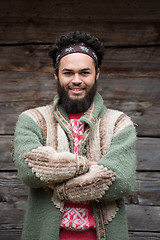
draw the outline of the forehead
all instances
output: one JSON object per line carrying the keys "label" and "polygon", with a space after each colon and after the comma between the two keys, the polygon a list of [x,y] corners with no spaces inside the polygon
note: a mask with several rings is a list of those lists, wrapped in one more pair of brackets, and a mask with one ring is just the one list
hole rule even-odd
{"label": "forehead", "polygon": [[82,69],[87,67],[88,68],[95,68],[95,64],[94,61],[89,55],[81,53],[72,53],[70,54],[69,54],[63,57],[60,61],[59,69],[60,68],[68,68],[72,69],[77,68]]}

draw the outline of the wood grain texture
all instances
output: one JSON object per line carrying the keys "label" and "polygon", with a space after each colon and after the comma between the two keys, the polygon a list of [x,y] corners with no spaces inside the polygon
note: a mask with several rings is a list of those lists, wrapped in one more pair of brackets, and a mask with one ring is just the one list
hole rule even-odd
{"label": "wood grain texture", "polygon": [[138,161],[137,164],[137,169],[138,171],[142,171],[144,170],[149,172],[150,171],[160,171],[160,166],[159,162],[160,156],[160,148],[159,150],[160,142],[160,138],[138,138],[136,145],[136,149]]}
{"label": "wood grain texture", "polygon": [[[0,147],[1,145],[0,152],[0,167],[1,171],[4,170],[2,171],[7,171],[12,170],[12,171],[16,170],[16,167],[13,161],[13,144],[14,146],[13,139],[15,137],[11,136],[0,136]],[[8,188],[8,185],[7,186]]]}
{"label": "wood grain texture", "polygon": [[16,0],[16,9],[15,4],[12,0],[7,0],[2,2],[1,7],[1,17],[7,16],[8,17],[23,17],[21,16],[28,17],[40,17],[44,18],[48,17],[53,18],[64,17],[67,19],[73,19],[78,16],[82,18],[84,17],[88,18],[91,14],[95,19],[103,19],[104,17],[109,20],[136,20],[134,21],[142,20],[149,21],[154,20],[154,21],[159,19],[160,15],[159,11],[160,5],[159,1],[154,0],[151,2],[148,0],[144,0],[131,2],[127,0],[122,1],[119,5],[119,0],[115,0],[111,3],[107,1],[99,0],[98,2],[94,0],[89,0],[85,2],[81,0],[77,3],[73,0],[67,0],[60,3],[58,0],[53,1],[51,0],[47,0],[47,2],[39,2],[38,0],[32,1],[31,0],[25,1]]}
{"label": "wood grain texture", "polygon": [[154,232],[159,231],[159,217],[160,207],[158,206],[147,206],[131,205],[127,205],[126,208],[128,220],[129,230],[137,232],[137,231],[141,232],[143,228],[144,233],[145,232]]}
{"label": "wood grain texture", "polygon": [[132,240],[136,240],[134,239],[139,240],[159,240],[160,238],[160,233],[156,232],[155,233],[153,232],[133,232],[129,231],[129,239]]}
{"label": "wood grain texture", "polygon": [[3,44],[9,43],[46,42],[53,42],[56,37],[68,31],[79,30],[91,32],[102,40],[107,45],[140,45],[158,44],[160,41],[159,35],[160,31],[159,25],[160,15],[159,11],[160,5],[159,1],[153,0],[152,2],[148,0],[137,1],[131,1],[125,0],[120,2],[117,0],[112,1],[112,2],[100,0],[101,1],[89,0],[87,2],[81,1],[77,2],[70,0],[59,2],[58,0],[54,1],[49,0],[40,2],[38,0],[32,1],[24,1],[16,0],[16,9],[15,6],[15,1],[8,0],[2,2],[1,7],[0,30],[0,43]]}
{"label": "wood grain texture", "polygon": [[47,18],[33,17],[19,17],[21,18],[13,17],[6,17],[0,18],[0,44],[4,45],[21,44],[27,44],[34,43],[39,44],[44,43],[48,43],[50,44],[54,42],[56,38],[68,32],[78,30],[84,32],[88,32],[99,38],[103,42],[105,46],[119,47],[126,46],[142,46],[159,45],[160,41],[159,34],[160,34],[159,23],[152,20],[148,23],[140,20],[136,22],[136,20],[127,20],[122,22],[117,19],[109,20],[105,19],[106,15],[101,19],[94,19],[92,15],[85,18],[79,15],[73,19],[68,19],[61,17],[55,19],[46,17]]}

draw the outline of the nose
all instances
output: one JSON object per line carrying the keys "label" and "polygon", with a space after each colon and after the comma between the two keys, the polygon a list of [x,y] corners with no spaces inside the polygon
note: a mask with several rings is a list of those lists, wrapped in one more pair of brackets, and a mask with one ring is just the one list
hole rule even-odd
{"label": "nose", "polygon": [[74,75],[72,81],[72,83],[77,84],[81,84],[82,82],[80,75],[77,73],[75,74]]}

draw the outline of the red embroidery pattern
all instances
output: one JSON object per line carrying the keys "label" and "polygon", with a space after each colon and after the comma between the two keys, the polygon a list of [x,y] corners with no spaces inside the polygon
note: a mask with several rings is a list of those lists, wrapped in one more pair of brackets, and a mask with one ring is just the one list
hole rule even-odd
{"label": "red embroidery pattern", "polygon": [[[95,228],[95,224],[93,216],[92,208],[90,204],[78,204],[66,203],[65,206],[63,215],[61,223],[61,227],[66,228],[64,229],[80,231],[86,230],[92,227],[93,228]],[[82,138],[84,133],[84,122],[80,121],[79,119],[81,115],[76,115],[78,114],[70,116],[69,115],[71,125],[74,131],[74,153],[78,155],[81,141]]]}
{"label": "red embroidery pattern", "polygon": [[65,210],[63,215],[63,219],[61,225],[62,226],[70,230],[76,229],[77,230],[81,230],[79,231],[85,230],[89,228],[88,210],[89,209],[77,207],[65,207]]}
{"label": "red embroidery pattern", "polygon": [[72,127],[74,131],[74,153],[78,155],[79,153],[79,149],[82,137],[83,137],[84,131],[84,123],[82,121],[75,119],[71,119],[70,122]]}

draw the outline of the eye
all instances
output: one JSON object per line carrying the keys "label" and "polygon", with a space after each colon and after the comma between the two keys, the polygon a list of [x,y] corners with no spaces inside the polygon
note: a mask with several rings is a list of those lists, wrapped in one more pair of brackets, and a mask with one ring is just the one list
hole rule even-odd
{"label": "eye", "polygon": [[69,76],[73,73],[71,72],[64,72],[64,74],[67,76]]}
{"label": "eye", "polygon": [[83,74],[81,75],[87,75],[91,73],[87,71],[85,71],[81,73]]}

